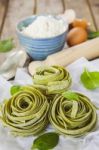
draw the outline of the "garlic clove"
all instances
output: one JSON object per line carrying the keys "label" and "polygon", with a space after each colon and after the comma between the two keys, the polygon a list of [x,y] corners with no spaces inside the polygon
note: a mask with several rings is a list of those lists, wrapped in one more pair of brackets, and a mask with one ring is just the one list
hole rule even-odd
{"label": "garlic clove", "polygon": [[25,64],[27,57],[27,56],[26,52],[22,50],[18,51],[17,51],[10,53],[10,54],[5,61],[0,67],[0,75],[1,75],[8,80],[13,77],[15,76],[16,70],[18,67],[23,67],[24,63]]}

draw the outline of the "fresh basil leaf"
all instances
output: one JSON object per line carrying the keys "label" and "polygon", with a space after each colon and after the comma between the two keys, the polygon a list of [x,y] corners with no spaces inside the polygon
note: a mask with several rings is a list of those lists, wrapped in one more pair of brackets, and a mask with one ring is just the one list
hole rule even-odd
{"label": "fresh basil leaf", "polygon": [[13,95],[20,91],[22,89],[20,85],[15,85],[11,87],[10,91],[11,95]]}
{"label": "fresh basil leaf", "polygon": [[9,39],[0,41],[0,52],[7,52],[13,49],[14,47],[13,39],[11,38]]}
{"label": "fresh basil leaf", "polygon": [[92,39],[98,37],[99,37],[99,31],[93,32],[95,31],[90,31],[88,34],[88,39]]}
{"label": "fresh basil leaf", "polygon": [[82,73],[80,78],[82,83],[83,83],[84,87],[91,90],[94,89],[99,88],[99,72],[97,71],[93,72],[89,72],[86,68],[83,73]]}
{"label": "fresh basil leaf", "polygon": [[57,133],[53,132],[48,132],[50,133],[46,133],[40,136],[36,139],[35,139],[32,147],[31,150],[45,150],[54,149],[52,148],[56,147],[57,143],[58,145],[59,139],[59,135]]}
{"label": "fresh basil leaf", "polygon": [[79,98],[79,97],[75,92],[69,91],[65,91],[67,92],[62,93],[63,97],[64,97],[70,100],[78,100]]}

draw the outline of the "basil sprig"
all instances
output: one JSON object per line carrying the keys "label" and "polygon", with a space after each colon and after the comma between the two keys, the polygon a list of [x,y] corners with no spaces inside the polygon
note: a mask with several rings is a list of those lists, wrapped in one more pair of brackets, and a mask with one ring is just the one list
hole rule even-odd
{"label": "basil sprig", "polygon": [[20,91],[21,89],[22,91],[22,87],[19,85],[15,85],[11,87],[10,91],[11,95],[13,95]]}
{"label": "basil sprig", "polygon": [[74,93],[76,92],[69,91],[65,91],[67,92],[62,93],[62,96],[70,100],[78,100],[79,98],[78,94]]}
{"label": "basil sprig", "polygon": [[99,37],[99,31],[93,32],[95,31],[91,31],[90,33],[89,31],[88,38],[89,39],[93,39],[97,37]]}
{"label": "basil sprig", "polygon": [[91,72],[89,71],[85,68],[83,72],[84,73],[82,73],[80,78],[82,83],[83,83],[84,87],[91,90],[98,88],[99,88],[99,72],[97,71]]}
{"label": "basil sprig", "polygon": [[52,148],[56,147],[57,143],[58,145],[59,139],[59,135],[57,133],[53,132],[48,132],[50,133],[46,133],[40,136],[36,139],[35,139],[32,147],[31,150],[45,150],[54,149]]}
{"label": "basil sprig", "polygon": [[14,47],[13,38],[11,38],[4,40],[0,41],[0,52],[7,52],[13,49]]}

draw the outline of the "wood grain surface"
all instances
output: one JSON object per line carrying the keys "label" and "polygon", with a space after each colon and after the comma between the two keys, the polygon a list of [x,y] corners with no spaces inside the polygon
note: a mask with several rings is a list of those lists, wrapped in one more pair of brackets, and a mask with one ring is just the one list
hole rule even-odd
{"label": "wood grain surface", "polygon": [[40,0],[42,1],[38,0],[37,0],[37,4],[36,11],[37,14],[42,14],[40,13],[45,14],[45,13],[50,14],[56,14],[63,13],[64,9],[63,5],[63,1],[61,0]]}
{"label": "wood grain surface", "polygon": [[20,19],[33,14],[34,13],[40,14],[44,13],[43,14],[47,13],[56,14],[62,13],[65,9],[73,9],[76,11],[77,17],[82,18],[86,18],[91,24],[92,29],[99,29],[99,0],[62,0],[25,0],[0,0],[0,25],[1,37],[2,39],[10,36],[14,37],[17,44],[18,44],[15,29],[16,31],[16,26]]}
{"label": "wood grain surface", "polygon": [[6,0],[0,0],[0,34],[1,34],[3,26],[5,19],[7,11],[8,6],[8,2],[10,1]]}
{"label": "wood grain surface", "polygon": [[91,27],[93,30],[97,30],[96,29],[92,16],[90,11],[89,6],[86,0],[62,0],[64,1],[65,9],[74,9],[76,13],[78,18],[85,18],[91,23]]}
{"label": "wood grain surface", "polygon": [[20,1],[16,0],[9,0],[9,5],[8,10],[4,24],[1,36],[2,39],[9,37],[13,37],[15,40],[18,47],[19,43],[17,39],[16,32],[16,26],[17,24],[21,19],[33,14],[34,10],[34,5],[35,5],[33,0],[28,1],[26,0],[18,0]]}
{"label": "wood grain surface", "polygon": [[99,30],[99,0],[88,0],[89,6],[91,13],[91,15],[94,21],[96,29]]}
{"label": "wood grain surface", "polygon": [[[16,31],[16,26],[20,19],[25,18],[27,16],[29,16],[33,14],[35,9],[35,2],[33,0],[29,0],[31,1],[29,2],[26,0],[9,0],[9,3],[7,13],[4,20],[6,21],[3,24],[1,35],[1,39],[4,39],[9,37],[13,37],[15,42],[15,44],[18,50],[19,49],[21,48],[21,47],[17,38]],[[6,58],[8,54],[6,53],[7,54],[3,53],[0,53],[0,64],[2,64]],[[5,9],[3,8],[8,7],[3,4],[5,4],[3,1],[2,8],[2,16],[3,16],[5,12],[4,11]],[[2,21],[1,17],[0,16],[0,21]],[[0,10],[0,15],[1,13],[1,8]]]}

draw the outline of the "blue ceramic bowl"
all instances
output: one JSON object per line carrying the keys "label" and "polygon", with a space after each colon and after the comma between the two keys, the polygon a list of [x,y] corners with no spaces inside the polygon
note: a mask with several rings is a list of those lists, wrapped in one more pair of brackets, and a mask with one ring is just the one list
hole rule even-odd
{"label": "blue ceramic bowl", "polygon": [[33,58],[33,60],[41,60],[45,59],[48,55],[55,53],[63,49],[65,42],[66,38],[66,34],[68,29],[63,33],[57,36],[49,38],[33,38],[23,34],[21,31],[35,20],[38,16],[35,15],[35,16],[28,17],[27,19],[21,21],[17,26],[17,33],[20,43],[25,49],[26,51],[29,55],[29,56]]}

